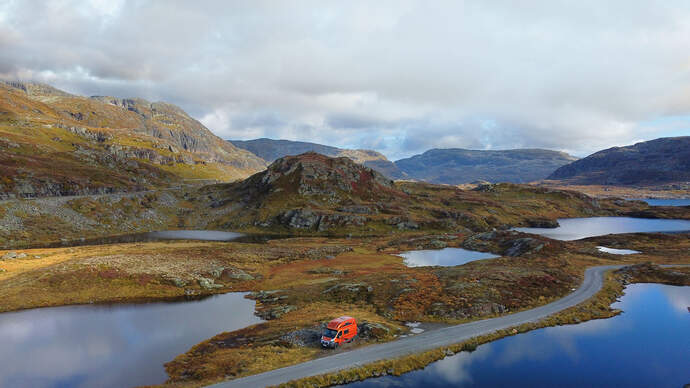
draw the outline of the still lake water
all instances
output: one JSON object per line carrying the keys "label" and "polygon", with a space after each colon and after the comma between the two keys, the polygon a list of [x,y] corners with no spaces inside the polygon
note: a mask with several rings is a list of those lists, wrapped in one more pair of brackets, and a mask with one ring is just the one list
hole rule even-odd
{"label": "still lake water", "polygon": [[651,206],[690,206],[690,198],[685,198],[681,199],[636,199],[645,202]]}
{"label": "still lake water", "polygon": [[489,253],[468,250],[460,248],[445,248],[438,250],[419,250],[403,252],[398,255],[405,259],[403,263],[409,267],[430,266],[455,266],[464,264],[468,262],[484,259],[496,258],[500,256]]}
{"label": "still lake water", "polygon": [[86,305],[36,309],[0,314],[0,387],[121,387],[163,383],[167,378],[163,365],[202,341],[222,332],[236,330],[262,321],[254,315],[255,301],[244,298],[245,293],[229,293],[195,301],[104,306],[100,305]]}
{"label": "still lake water", "polygon": [[106,236],[86,239],[67,240],[59,242],[55,242],[44,244],[31,244],[26,246],[16,247],[21,249],[42,248],[54,248],[80,246],[88,246],[110,244],[149,242],[172,240],[220,241],[263,242],[272,236],[256,235],[251,235],[232,232],[205,230],[169,230],[167,231],[158,231]]}
{"label": "still lake water", "polygon": [[440,387],[521,387],[670,387],[679,388],[690,382],[690,287],[678,287],[655,284],[632,284],[625,289],[626,295],[612,307],[624,310],[624,314],[608,319],[590,321],[581,324],[546,328],[505,338],[479,346],[475,352],[463,352],[431,364],[422,370],[408,373],[398,377],[387,376],[347,385],[350,388],[411,387],[435,388]]}
{"label": "still lake water", "polygon": [[625,217],[591,217],[587,218],[574,218],[558,219],[560,226],[556,228],[532,228],[522,227],[513,229],[518,231],[542,235],[557,240],[573,240],[609,234],[653,232],[673,232],[690,231],[690,220],[660,219],[652,219]]}

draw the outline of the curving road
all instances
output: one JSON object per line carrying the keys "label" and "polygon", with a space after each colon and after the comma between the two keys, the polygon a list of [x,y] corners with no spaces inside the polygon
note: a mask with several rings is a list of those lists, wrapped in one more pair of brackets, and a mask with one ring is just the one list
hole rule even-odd
{"label": "curving road", "polygon": [[487,319],[443,328],[381,344],[372,345],[295,365],[221,383],[211,386],[216,388],[235,387],[255,388],[276,385],[297,379],[351,368],[386,359],[390,359],[454,344],[475,337],[529,322],[533,322],[578,304],[590,298],[601,289],[603,282],[603,275],[606,271],[624,266],[598,266],[586,269],[583,283],[577,290],[561,299],[540,307],[496,318]]}

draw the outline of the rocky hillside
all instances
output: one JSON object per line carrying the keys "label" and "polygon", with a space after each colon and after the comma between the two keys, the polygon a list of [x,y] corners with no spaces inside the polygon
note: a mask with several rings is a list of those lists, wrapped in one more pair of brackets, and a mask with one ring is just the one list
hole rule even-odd
{"label": "rocky hillside", "polygon": [[202,228],[297,234],[331,234],[376,235],[399,231],[423,229],[427,231],[484,231],[516,225],[536,225],[553,224],[558,217],[620,214],[626,206],[647,206],[642,203],[615,203],[611,200],[598,201],[579,193],[511,184],[483,185],[475,190],[462,190],[453,186],[442,186],[416,182],[392,181],[375,171],[345,158],[330,158],[314,152],[296,156],[288,156],[277,160],[264,171],[256,174],[242,182],[207,186],[186,198],[198,208],[194,212]]}
{"label": "rocky hillside", "polygon": [[615,147],[598,152],[582,159],[561,167],[548,177],[549,180],[557,180],[570,184],[593,185],[655,185],[690,181],[690,136],[683,137],[663,138],[623,147]]}
{"label": "rocky hillside", "polygon": [[422,154],[396,161],[396,166],[411,178],[434,183],[455,184],[468,183],[476,181],[524,183],[543,179],[560,167],[577,159],[565,153],[555,151],[539,149],[522,149],[493,151],[458,149],[432,149]]}
{"label": "rocky hillside", "polygon": [[331,157],[345,157],[378,171],[392,179],[402,179],[406,177],[398,168],[381,153],[371,150],[360,150],[344,149],[315,143],[283,140],[277,140],[262,138],[251,140],[229,140],[233,145],[247,150],[267,161],[272,162],[279,158],[290,155],[297,155],[308,152],[314,152]]}
{"label": "rocky hillside", "polygon": [[47,85],[22,82],[0,82],[0,197],[63,195],[137,190],[175,185],[197,179],[226,181],[240,179],[265,168],[266,164],[262,159],[217,137],[178,107],[164,103],[153,103],[140,99],[120,99],[112,97],[84,97],[72,95]]}

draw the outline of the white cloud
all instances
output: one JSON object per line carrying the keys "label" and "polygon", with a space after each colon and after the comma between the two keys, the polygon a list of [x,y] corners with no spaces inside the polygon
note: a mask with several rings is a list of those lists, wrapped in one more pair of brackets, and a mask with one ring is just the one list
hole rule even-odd
{"label": "white cloud", "polygon": [[0,4],[0,70],[1,74],[44,79],[69,90],[86,94],[136,95],[178,103],[221,136],[246,139],[261,136],[323,141],[335,145],[378,146],[391,157],[401,157],[433,147],[508,148],[521,147],[546,147],[584,154],[603,148],[666,135],[690,134],[689,124],[664,118],[690,116],[690,61],[686,53],[690,42],[690,3],[681,0],[653,3],[643,1],[523,2],[438,2],[432,7],[421,1],[284,2],[256,1],[245,3],[206,1],[202,3],[94,0],[88,3],[23,1]]}

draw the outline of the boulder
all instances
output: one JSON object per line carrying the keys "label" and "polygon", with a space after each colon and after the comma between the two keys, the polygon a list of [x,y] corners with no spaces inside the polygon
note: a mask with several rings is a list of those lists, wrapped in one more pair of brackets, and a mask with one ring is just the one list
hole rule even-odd
{"label": "boulder", "polygon": [[556,228],[560,226],[557,220],[556,219],[540,218],[533,218],[535,219],[530,219],[526,220],[526,222],[529,227],[538,228]]}
{"label": "boulder", "polygon": [[289,312],[293,311],[297,309],[297,307],[292,305],[279,305],[274,307],[264,309],[257,312],[258,316],[265,320],[277,319],[281,317],[285,314]]}
{"label": "boulder", "polygon": [[281,213],[278,217],[278,221],[282,224],[291,228],[304,229],[308,229],[315,228],[318,224],[321,216],[310,209],[293,209]]}
{"label": "boulder", "polygon": [[221,279],[225,281],[236,280],[246,281],[255,280],[254,276],[251,275],[239,269],[225,269],[220,276]]}
{"label": "boulder", "polygon": [[437,240],[433,240],[429,243],[429,247],[433,249],[442,249],[447,247],[447,243],[443,242],[445,241]]}
{"label": "boulder", "polygon": [[362,321],[358,326],[358,336],[363,339],[370,340],[375,340],[384,339],[389,337],[393,334],[389,328],[383,324],[365,321]]}
{"label": "boulder", "polygon": [[16,259],[20,259],[28,257],[27,256],[27,254],[23,253],[12,252],[8,252],[8,253],[4,255],[1,257],[0,258],[4,260]]}
{"label": "boulder", "polygon": [[290,345],[302,347],[320,347],[320,338],[327,324],[323,324],[307,328],[293,331],[281,336],[281,340]]}
{"label": "boulder", "polygon": [[545,246],[542,242],[536,239],[532,238],[520,238],[507,242],[510,246],[504,251],[504,255],[512,257],[519,256],[529,253],[534,253],[540,251]]}
{"label": "boulder", "polygon": [[201,276],[198,280],[199,286],[205,289],[215,289],[225,287],[221,284],[215,284],[213,279],[202,277]]}

